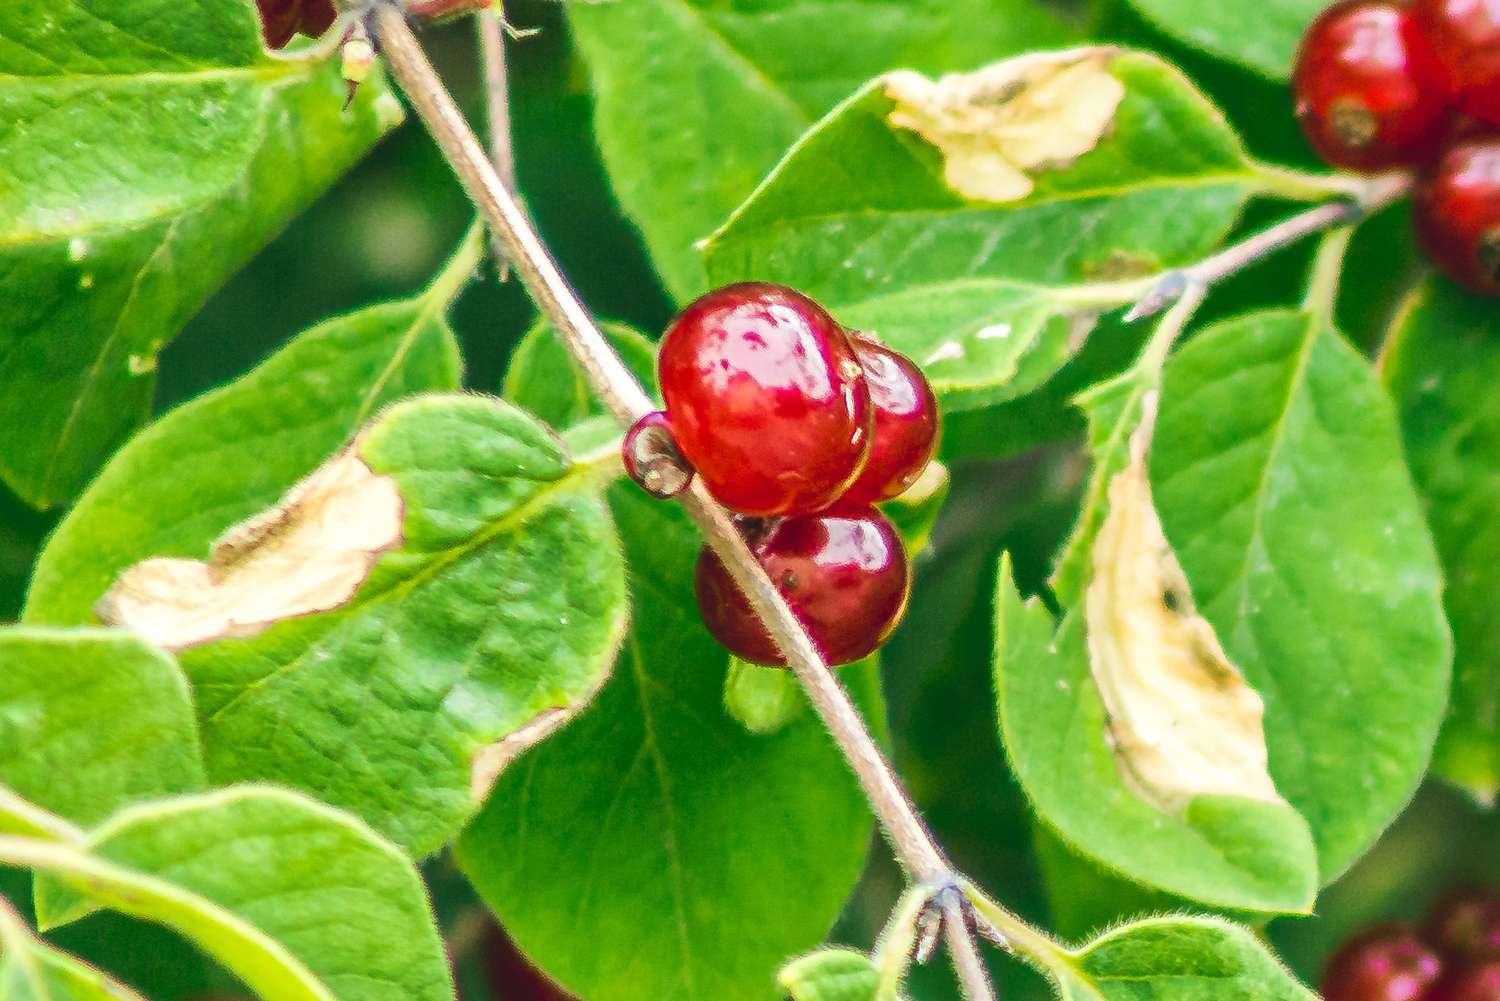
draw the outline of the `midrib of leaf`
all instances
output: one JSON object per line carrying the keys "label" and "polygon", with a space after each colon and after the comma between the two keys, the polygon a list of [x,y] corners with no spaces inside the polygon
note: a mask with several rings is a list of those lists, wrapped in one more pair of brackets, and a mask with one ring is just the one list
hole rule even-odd
{"label": "midrib of leaf", "polygon": [[143,85],[196,85],[201,83],[246,80],[272,80],[305,72],[301,64],[317,65],[320,58],[273,59],[251,66],[205,68],[180,72],[158,70],[135,73],[97,73],[70,71],[64,73],[29,75],[0,73],[0,84],[10,83],[37,86],[63,81],[85,81],[99,90],[126,90]]}
{"label": "midrib of leaf", "polygon": [[[1244,184],[1252,195],[1269,189],[1261,176],[1249,169],[1239,172],[1224,172],[1208,175],[1176,175],[1157,177],[1136,184],[1075,190],[1009,202],[988,202],[944,207],[898,210],[872,207],[819,213],[779,216],[765,229],[782,228],[860,218],[911,218],[930,217],[945,218],[970,215],[979,216],[1013,212],[1084,200],[1119,197],[1149,190],[1207,187],[1226,187],[1237,184]],[[728,233],[741,216],[738,210],[721,228],[707,239],[710,244],[718,242],[720,236]]]}
{"label": "midrib of leaf", "polygon": [[353,423],[359,426],[368,418],[375,402],[407,356],[421,331],[441,314],[445,314],[485,254],[482,242],[484,227],[477,222],[467,233],[461,246],[441,272],[421,295],[421,306],[415,319],[407,328],[389,362],[372,384],[362,399]]}
{"label": "midrib of leaf", "polygon": [[0,966],[7,959],[15,962],[32,988],[37,998],[48,999],[52,997],[45,984],[42,973],[31,944],[31,935],[9,905],[0,898]]}
{"label": "midrib of leaf", "polygon": [[[448,567],[485,547],[500,537],[526,525],[538,510],[549,506],[564,493],[580,492],[597,481],[613,476],[618,469],[618,449],[607,449],[571,466],[567,472],[461,544],[437,553],[421,568],[364,601],[360,601],[357,593],[353,600],[357,605],[332,610],[323,618],[331,629],[340,611],[357,614],[404,597]],[[312,649],[312,640],[298,656],[245,686],[206,719],[206,724],[215,722],[264,686],[297,669]]]}
{"label": "midrib of leaf", "polygon": [[287,1001],[337,1001],[333,994],[295,957],[274,940],[237,915],[207,899],[161,879],[111,863],[71,846],[0,834],[0,864],[47,872],[81,888],[85,894],[121,912],[166,924],[207,950],[263,996],[269,996],[261,977],[247,975],[246,965],[208,945],[212,939],[201,931],[206,925],[232,939],[235,945],[280,969],[287,976],[282,985],[296,988],[296,993],[274,995]]}
{"label": "midrib of leaf", "polygon": [[[1238,589],[1233,626],[1235,635],[1243,638],[1258,650],[1260,645],[1249,625],[1249,581],[1255,552],[1264,548],[1262,535],[1267,493],[1272,473],[1285,442],[1291,413],[1305,382],[1314,348],[1324,332],[1322,326],[1311,315],[1304,315],[1305,332],[1278,418],[1272,428],[1272,437],[1254,496],[1250,529],[1241,566],[1231,586]],[[1294,711],[1286,714],[1300,754],[1294,759],[1300,785],[1305,785],[1305,750],[1307,743],[1301,732],[1301,716]],[[1273,670],[1261,671],[1265,682],[1280,696],[1279,680]],[[1204,602],[1205,606],[1217,603],[1223,591]],[[1282,755],[1282,768],[1286,767],[1287,757]]]}
{"label": "midrib of leaf", "polygon": [[675,918],[682,952],[681,969],[689,998],[697,996],[694,981],[691,939],[688,928],[685,898],[686,891],[675,814],[672,806],[670,785],[665,762],[657,742],[647,688],[649,680],[645,672],[644,662],[636,635],[632,632],[630,643],[632,671],[642,716],[643,734],[643,750],[652,760],[660,792],[663,812],[666,819],[666,848],[669,860],[669,872],[673,889]]}
{"label": "midrib of leaf", "polygon": [[760,84],[770,97],[782,105],[784,110],[792,115],[800,130],[805,130],[813,123],[813,118],[775,81],[747,55],[735,47],[717,26],[713,24],[703,12],[687,0],[679,0],[677,6],[681,7],[723,51],[736,63],[744,67],[750,77]]}

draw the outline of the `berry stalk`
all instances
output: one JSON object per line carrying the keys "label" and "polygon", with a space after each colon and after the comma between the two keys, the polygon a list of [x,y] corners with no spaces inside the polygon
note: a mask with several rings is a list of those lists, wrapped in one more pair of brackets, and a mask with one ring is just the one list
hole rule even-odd
{"label": "berry stalk", "polygon": [[[622,426],[629,427],[653,409],[651,401],[610,346],[500,177],[426,56],[396,3],[386,0],[375,5],[371,14],[374,30],[392,72],[506,252],[541,312],[550,320],[584,370],[593,389]],[[859,780],[875,814],[909,876],[919,882],[959,883],[958,877],[928,831],[857,710],[723,508],[696,478],[680,500],[763,622]],[[992,1001],[994,995],[965,922],[945,921],[952,958],[969,1001]]]}

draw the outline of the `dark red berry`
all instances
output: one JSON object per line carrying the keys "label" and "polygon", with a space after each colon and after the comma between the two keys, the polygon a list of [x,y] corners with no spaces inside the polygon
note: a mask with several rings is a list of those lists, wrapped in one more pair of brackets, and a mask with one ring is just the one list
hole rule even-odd
{"label": "dark red berry", "polygon": [[875,341],[854,333],[852,340],[864,373],[875,415],[870,453],[864,469],[842,497],[841,504],[869,505],[898,496],[914,483],[937,450],[939,428],[937,400],[925,375],[909,358]]}
{"label": "dark red berry", "polygon": [[[892,632],[904,611],[910,587],[910,572],[902,542],[890,522],[874,509],[841,509],[836,512],[788,518],[767,526],[763,535],[750,539],[752,549],[830,664],[850,663],[874,652]],[[709,630],[729,651],[746,660],[764,665],[784,665],[784,658],[717,557],[705,547],[697,564],[695,586],[700,612]]]}
{"label": "dark red berry", "polygon": [[282,48],[299,32],[314,37],[322,36],[337,18],[333,0],[257,0],[261,15],[263,34],[267,45],[274,49]]}
{"label": "dark red berry", "polygon": [[861,368],[846,332],[816,302],[790,289],[773,284],[745,283],[712,291],[691,304],[672,322],[661,344],[658,366],[667,412],[679,450],[721,502],[739,513],[756,516],[804,514],[825,508],[837,500],[864,467],[870,444],[873,411]]}
{"label": "dark red berry", "polygon": [[1297,116],[1311,144],[1326,162],[1343,168],[1370,171],[1425,162],[1435,155],[1448,107],[1446,77],[1432,47],[1403,8],[1396,3],[1377,0],[1347,0],[1330,8],[1314,22],[1304,37],[1293,80]]}
{"label": "dark red berry", "polygon": [[1500,893],[1490,889],[1471,887],[1458,890],[1445,896],[1434,908],[1425,927],[1426,938],[1452,961],[1500,960]]}
{"label": "dark red berry", "polygon": [[1443,971],[1442,958],[1410,929],[1403,926],[1386,925],[1372,929],[1350,940],[1331,959],[1325,972],[1322,988],[1324,1001],[1424,1001]]}
{"label": "dark red berry", "polygon": [[1420,242],[1437,266],[1456,282],[1482,295],[1500,295],[1500,137],[1460,143],[1449,150],[1436,166],[1419,179],[1413,199],[1415,225]]}
{"label": "dark red berry", "polygon": [[1412,8],[1412,16],[1432,45],[1447,76],[1447,85],[1455,96],[1455,103],[1463,112],[1492,123],[1500,124],[1500,0],[1416,0]]}
{"label": "dark red berry", "polygon": [[1431,996],[1430,1001],[1500,1001],[1500,961],[1490,961],[1461,971],[1443,982]]}

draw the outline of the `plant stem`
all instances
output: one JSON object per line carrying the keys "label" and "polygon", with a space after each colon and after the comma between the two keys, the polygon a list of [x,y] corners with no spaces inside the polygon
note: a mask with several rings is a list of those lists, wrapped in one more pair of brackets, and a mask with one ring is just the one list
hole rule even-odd
{"label": "plant stem", "polygon": [[1353,232],[1353,227],[1347,226],[1332,230],[1324,235],[1315,257],[1308,283],[1308,289],[1304,299],[1304,309],[1319,318],[1326,327],[1333,327],[1337,294],[1344,262]]}
{"label": "plant stem", "polygon": [[1200,284],[1206,288],[1311,235],[1336,227],[1353,225],[1371,213],[1401,198],[1410,190],[1412,179],[1409,175],[1389,175],[1370,179],[1356,198],[1324,203],[1293,216],[1189,267],[1168,272],[1157,279],[1124,318],[1127,323],[1159,314],[1178,300],[1191,285]]}
{"label": "plant stem", "polygon": [[[622,425],[629,426],[652,409],[652,403],[608,343],[500,177],[420,47],[399,9],[391,2],[379,2],[372,13],[376,34],[391,70],[480,211],[506,249],[525,286],[583,368],[591,386]],[[926,828],[849,697],[751,551],[725,509],[715,501],[696,477],[681,501],[767,628],[863,787],[872,809],[911,879],[921,882],[956,882],[956,875]],[[953,935],[963,940],[951,953],[969,1001],[991,1001],[993,994],[966,925],[956,921]]]}
{"label": "plant stem", "polygon": [[[483,74],[490,159],[502,184],[514,195],[518,190],[515,178],[505,34],[502,22],[503,8],[479,11],[476,17]],[[510,277],[507,256],[497,237],[495,251],[500,261],[499,276],[502,283]]]}

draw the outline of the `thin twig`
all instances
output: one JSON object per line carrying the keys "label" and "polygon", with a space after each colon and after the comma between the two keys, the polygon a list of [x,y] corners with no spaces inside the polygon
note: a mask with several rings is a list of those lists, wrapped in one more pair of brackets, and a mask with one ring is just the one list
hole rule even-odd
{"label": "thin twig", "polygon": [[1360,197],[1326,203],[1297,214],[1189,267],[1169,272],[1161,276],[1125,316],[1125,322],[1132,322],[1162,313],[1195,285],[1208,288],[1271,255],[1317,233],[1336,227],[1350,225],[1402,197],[1411,189],[1412,177],[1398,174],[1375,178],[1367,184]]}
{"label": "thin twig", "polygon": [[965,913],[962,896],[955,894],[953,899],[943,903],[943,931],[951,960],[964,995],[972,1001],[993,1001],[994,995],[982,957],[970,932]]}
{"label": "thin twig", "polygon": [[[372,14],[383,51],[396,78],[484,217],[502,242],[527,289],[584,370],[595,392],[622,425],[629,426],[652,409],[650,400],[606,340],[506,187],[427,59],[397,6],[381,1]],[[726,512],[696,479],[681,501],[775,640],[861,784],[875,814],[909,876],[917,882],[951,882],[956,878],[847,694],[757,560]],[[992,996],[966,924],[959,922],[955,934],[967,940],[967,946],[952,951],[970,1001],[988,1001]],[[980,982],[985,984],[983,993],[971,993]]]}
{"label": "thin twig", "polygon": [[[482,65],[490,159],[502,184],[515,196],[518,191],[515,177],[505,33],[500,10],[481,10],[477,16],[479,44]],[[501,282],[509,279],[509,268],[503,246],[497,235],[495,239]]]}

